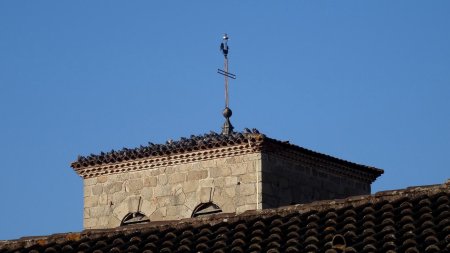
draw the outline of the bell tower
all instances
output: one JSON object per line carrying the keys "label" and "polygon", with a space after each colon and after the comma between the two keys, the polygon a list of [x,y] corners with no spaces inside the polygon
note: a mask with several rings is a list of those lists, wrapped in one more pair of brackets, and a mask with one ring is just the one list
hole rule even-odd
{"label": "bell tower", "polygon": [[218,69],[218,73],[225,77],[225,107],[223,114],[225,121],[221,133],[212,132],[161,144],[152,144],[130,149],[126,148],[97,155],[81,156],[71,165],[77,174],[83,178],[84,186],[84,227],[88,229],[109,228],[153,221],[174,220],[224,213],[241,213],[248,210],[263,209],[327,199],[343,198],[354,195],[370,194],[371,183],[384,172],[376,168],[357,164],[306,149],[288,142],[270,138],[255,129],[235,132],[230,120],[232,112],[229,106],[228,81],[237,77],[229,72],[228,59],[228,37],[225,33],[220,47],[224,57],[224,70]]}

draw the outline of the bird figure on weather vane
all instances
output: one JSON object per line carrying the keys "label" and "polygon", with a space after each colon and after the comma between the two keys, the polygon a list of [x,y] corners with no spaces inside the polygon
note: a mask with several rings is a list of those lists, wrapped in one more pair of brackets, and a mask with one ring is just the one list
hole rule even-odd
{"label": "bird figure on weather vane", "polygon": [[227,34],[224,34],[223,38],[223,42],[221,43],[220,48],[222,52],[223,53],[225,58],[227,58],[228,52],[228,46],[227,44],[228,38]]}
{"label": "bird figure on weather vane", "polygon": [[220,45],[220,49],[222,52],[224,56],[224,70],[218,69],[218,73],[224,76],[225,86],[225,108],[223,112],[223,115],[226,119],[224,124],[222,128],[222,134],[227,135],[232,133],[234,128],[231,123],[230,120],[232,113],[231,109],[229,107],[229,103],[228,82],[228,78],[235,79],[236,79],[236,75],[233,74],[228,71],[228,54],[229,50],[228,43],[228,35],[224,34],[222,42]]}

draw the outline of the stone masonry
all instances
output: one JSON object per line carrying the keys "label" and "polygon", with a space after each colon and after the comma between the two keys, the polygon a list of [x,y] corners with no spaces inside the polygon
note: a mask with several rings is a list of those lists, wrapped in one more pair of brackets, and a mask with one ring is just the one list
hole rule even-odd
{"label": "stone masonry", "polygon": [[366,182],[331,171],[323,167],[323,164],[308,165],[298,161],[281,157],[277,154],[273,153],[266,153],[262,155],[262,208],[271,208],[300,203],[307,203],[316,200],[345,198],[354,195],[361,195],[370,194],[370,182]]}
{"label": "stone masonry", "polygon": [[261,172],[260,166],[261,155],[257,153],[183,164],[133,172],[128,172],[101,176],[90,178],[84,180],[84,225],[85,229],[96,228],[108,228],[120,226],[122,219],[129,213],[139,211],[145,214],[151,221],[160,220],[175,220],[191,217],[193,210],[201,203],[213,202],[221,208],[223,212],[231,213],[261,208],[256,205],[261,202],[261,193],[256,191],[261,188],[261,181],[257,182],[257,174]]}
{"label": "stone masonry", "polygon": [[198,206],[205,203],[213,203],[226,213],[239,213],[249,210],[278,207],[293,204],[310,202],[316,200],[343,198],[354,195],[370,194],[370,185],[383,171],[372,167],[356,164],[318,153],[284,142],[268,138],[264,134],[254,133],[245,134],[235,133],[231,135],[206,135],[151,148],[128,149],[86,158],[82,157],[71,165],[78,174],[84,178],[84,227],[88,229],[111,228],[120,226],[127,215],[138,212],[144,214],[150,221],[175,220],[191,217]]}

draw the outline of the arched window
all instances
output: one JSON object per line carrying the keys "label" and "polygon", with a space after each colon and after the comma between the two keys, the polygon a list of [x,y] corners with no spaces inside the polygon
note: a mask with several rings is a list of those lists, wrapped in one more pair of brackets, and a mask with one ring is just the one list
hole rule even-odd
{"label": "arched window", "polygon": [[139,212],[133,212],[126,214],[121,223],[121,226],[129,225],[133,224],[144,223],[150,222],[150,220],[142,213],[138,211]]}
{"label": "arched window", "polygon": [[202,203],[197,206],[194,210],[191,217],[194,217],[205,216],[213,214],[222,212],[222,210],[217,205],[212,202],[207,202],[209,203]]}

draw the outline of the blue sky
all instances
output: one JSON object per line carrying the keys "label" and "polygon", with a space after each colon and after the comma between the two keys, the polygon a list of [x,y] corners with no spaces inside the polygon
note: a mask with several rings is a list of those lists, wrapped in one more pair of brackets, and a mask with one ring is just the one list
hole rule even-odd
{"label": "blue sky", "polygon": [[0,239],[82,230],[82,181],[69,166],[79,154],[84,155],[145,144],[149,141],[156,143],[213,130],[219,133],[223,120],[223,78],[215,72],[224,62],[218,46],[225,31],[230,35],[230,70],[239,77],[230,84],[230,105],[234,114],[231,120],[237,130],[256,128],[272,138],[287,140],[300,146],[355,162],[384,169],[385,173],[373,186],[373,192],[411,186],[444,183],[450,176],[450,1],[279,1],[166,1],[157,3],[148,1],[0,1],[0,193],[2,197],[0,208]]}

